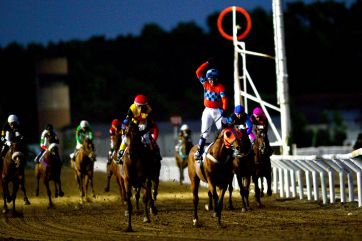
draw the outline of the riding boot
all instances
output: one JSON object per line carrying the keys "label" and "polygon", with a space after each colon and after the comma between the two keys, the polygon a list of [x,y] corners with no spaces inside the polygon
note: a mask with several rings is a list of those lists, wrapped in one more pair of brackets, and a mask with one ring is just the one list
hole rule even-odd
{"label": "riding boot", "polygon": [[108,153],[107,166],[111,164],[111,162],[114,152],[114,150],[110,150]]}
{"label": "riding boot", "polygon": [[197,160],[202,160],[202,156],[204,151],[204,148],[206,140],[205,138],[201,137],[199,140],[198,146],[198,150],[195,153],[194,158]]}

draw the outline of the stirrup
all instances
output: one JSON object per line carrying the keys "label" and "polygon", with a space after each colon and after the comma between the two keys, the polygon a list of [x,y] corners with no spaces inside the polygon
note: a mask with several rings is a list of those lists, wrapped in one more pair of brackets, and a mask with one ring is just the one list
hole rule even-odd
{"label": "stirrup", "polygon": [[195,151],[194,158],[197,160],[202,160],[202,155],[199,150],[196,152]]}

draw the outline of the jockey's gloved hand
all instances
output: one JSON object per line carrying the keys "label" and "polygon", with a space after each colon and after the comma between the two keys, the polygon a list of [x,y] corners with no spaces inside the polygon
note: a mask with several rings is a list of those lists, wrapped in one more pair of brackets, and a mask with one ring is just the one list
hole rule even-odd
{"label": "jockey's gloved hand", "polygon": [[225,118],[226,116],[227,118],[227,114],[226,111],[225,111],[222,109],[220,109],[221,116]]}

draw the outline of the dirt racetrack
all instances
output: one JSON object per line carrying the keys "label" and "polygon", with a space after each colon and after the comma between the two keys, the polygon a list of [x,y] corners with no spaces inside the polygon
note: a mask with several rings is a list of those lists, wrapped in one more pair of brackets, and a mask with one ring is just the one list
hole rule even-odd
{"label": "dirt racetrack", "polygon": [[181,186],[176,182],[161,182],[157,204],[159,212],[156,216],[151,216],[151,223],[143,223],[143,211],[137,211],[133,217],[132,223],[134,231],[129,233],[125,232],[127,222],[124,212],[127,207],[121,204],[114,176],[111,181],[111,190],[108,194],[103,191],[107,174],[99,172],[95,173],[95,189],[97,197],[82,207],[78,206],[79,196],[75,180],[72,172],[69,167],[64,167],[62,173],[64,197],[54,199],[55,209],[48,209],[44,185],[41,182],[39,198],[34,196],[35,188],[34,170],[27,170],[26,186],[31,205],[25,206],[22,201],[23,195],[19,191],[17,201],[17,210],[21,215],[14,217],[11,212],[1,215],[0,232],[0,240],[93,240],[174,240],[317,240],[362,240],[362,208],[358,208],[356,202],[344,204],[339,203],[324,205],[317,202],[303,200],[279,199],[277,194],[261,199],[266,206],[261,209],[257,208],[252,195],[250,200],[253,210],[241,214],[241,200],[238,192],[234,191],[234,200],[235,210],[224,209],[222,213],[222,228],[217,228],[211,212],[204,211],[204,205],[206,201],[206,192],[203,187],[200,192],[199,218],[202,225],[196,229],[192,225],[192,198],[189,184]]}

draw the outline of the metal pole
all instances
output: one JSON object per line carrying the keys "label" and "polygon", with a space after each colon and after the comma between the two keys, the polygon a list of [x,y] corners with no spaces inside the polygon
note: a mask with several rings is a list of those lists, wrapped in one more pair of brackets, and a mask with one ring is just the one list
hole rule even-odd
{"label": "metal pole", "polygon": [[237,43],[238,45],[237,35],[237,31],[238,27],[236,24],[236,9],[234,5],[232,8],[233,9],[232,13],[233,19],[233,34],[234,54],[234,104],[235,106],[241,104],[241,99],[239,91],[240,91],[239,73],[238,60]]}
{"label": "metal pole", "polygon": [[290,115],[289,102],[288,77],[286,63],[286,58],[284,44],[284,24],[283,19],[282,0],[273,0],[273,10],[274,32],[275,49],[276,59],[276,72],[277,78],[278,100],[280,105],[281,113],[281,121],[282,143],[282,155],[288,155],[291,148],[290,137],[291,128],[290,125]]}

